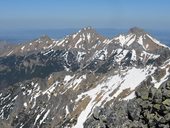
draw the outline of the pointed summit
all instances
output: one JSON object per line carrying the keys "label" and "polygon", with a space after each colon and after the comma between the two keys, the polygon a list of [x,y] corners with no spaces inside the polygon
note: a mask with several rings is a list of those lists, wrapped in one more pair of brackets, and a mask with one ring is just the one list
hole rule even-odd
{"label": "pointed summit", "polygon": [[135,28],[131,28],[129,31],[131,35],[132,34],[136,36],[136,40],[135,38],[134,43],[136,42],[141,45],[144,49],[144,50],[152,52],[163,48],[168,47],[162,44],[157,40],[154,38],[149,34],[142,29],[137,27],[133,27]]}
{"label": "pointed summit", "polygon": [[58,42],[57,45],[57,46],[61,46],[67,48],[73,48],[87,50],[92,49],[92,47],[95,48],[99,45],[102,45],[102,41],[103,43],[105,39],[106,41],[106,38],[96,32],[96,30],[91,27],[87,27],[80,29],[78,32],[67,36],[63,39]]}
{"label": "pointed summit", "polygon": [[146,34],[146,33],[143,29],[136,27],[134,27],[130,29],[129,32],[130,33],[134,34],[138,36]]}
{"label": "pointed summit", "polygon": [[126,46],[132,49],[140,48],[140,50],[143,50],[151,52],[164,48],[166,48],[168,47],[164,45],[154,38],[149,34],[142,29],[137,27],[134,27],[130,29],[127,35],[120,35],[117,37],[113,39],[117,41],[115,42],[121,42],[119,43],[123,46]]}
{"label": "pointed summit", "polygon": [[39,40],[43,41],[47,41],[52,39],[47,35],[42,35],[39,39]]}

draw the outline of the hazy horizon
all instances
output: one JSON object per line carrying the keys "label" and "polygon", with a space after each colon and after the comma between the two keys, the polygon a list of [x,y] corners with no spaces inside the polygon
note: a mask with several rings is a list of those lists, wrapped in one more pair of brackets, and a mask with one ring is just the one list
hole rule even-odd
{"label": "hazy horizon", "polygon": [[95,28],[114,28],[118,29],[129,28],[136,26],[146,29],[162,29],[166,30],[170,29],[170,15],[167,13],[170,12],[170,7],[169,9],[170,1],[168,0],[161,1],[159,0],[141,0],[143,1],[129,0],[126,1],[122,0],[72,0],[73,1],[68,0],[64,0],[60,1],[52,0],[49,1],[45,0],[31,0],[27,1],[19,0],[7,0],[3,1],[0,1],[0,9],[1,15],[0,26],[1,30],[34,29],[41,29],[64,28],[82,28],[88,26],[92,26]]}

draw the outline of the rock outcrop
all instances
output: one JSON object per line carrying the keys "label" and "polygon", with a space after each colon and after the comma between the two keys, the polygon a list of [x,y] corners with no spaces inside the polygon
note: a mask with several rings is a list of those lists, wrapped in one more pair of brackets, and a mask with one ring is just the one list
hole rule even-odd
{"label": "rock outcrop", "polygon": [[94,128],[94,125],[96,128],[100,127],[101,128],[169,128],[170,126],[170,81],[167,81],[167,82],[161,85],[160,88],[156,89],[155,87],[151,86],[140,86],[136,92],[136,96],[134,99],[127,101],[122,101],[114,102],[112,105],[108,106],[103,107],[105,108],[96,107],[94,110],[92,115],[88,118],[84,124],[84,128]]}

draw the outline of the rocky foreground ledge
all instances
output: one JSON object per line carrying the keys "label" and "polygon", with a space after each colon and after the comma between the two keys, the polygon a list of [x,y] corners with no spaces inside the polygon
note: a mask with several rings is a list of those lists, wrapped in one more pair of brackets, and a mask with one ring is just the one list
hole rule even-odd
{"label": "rocky foreground ledge", "polygon": [[95,108],[91,117],[87,119],[83,126],[86,128],[137,128],[169,128],[170,126],[170,81],[168,81],[165,83],[157,89],[157,88],[151,86],[147,86],[147,85],[139,87],[139,88],[136,92],[136,98],[129,100],[129,102],[125,101],[121,101],[113,104],[113,105],[102,108],[99,107]]}

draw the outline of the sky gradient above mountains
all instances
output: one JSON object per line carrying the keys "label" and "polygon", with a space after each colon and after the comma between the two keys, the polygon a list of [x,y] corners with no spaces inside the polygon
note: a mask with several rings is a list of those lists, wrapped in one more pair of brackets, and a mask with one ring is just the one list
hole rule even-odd
{"label": "sky gradient above mountains", "polygon": [[1,14],[0,21],[0,29],[25,29],[38,28],[36,29],[42,28],[46,29],[47,28],[81,28],[87,26],[92,26],[96,28],[129,28],[134,26],[138,26],[147,29],[145,28],[154,29],[152,28],[161,29],[170,29],[170,16],[168,13],[170,10],[169,6],[170,2],[169,0],[160,1],[162,0],[144,0],[140,1],[132,0],[83,0],[64,0],[60,1],[52,0],[31,0],[27,1],[19,0],[6,0],[4,1],[0,1],[0,10]]}

